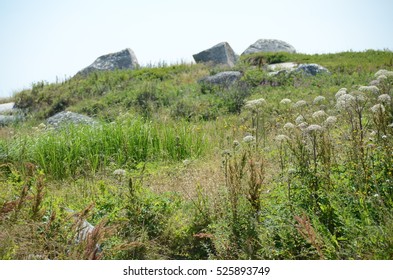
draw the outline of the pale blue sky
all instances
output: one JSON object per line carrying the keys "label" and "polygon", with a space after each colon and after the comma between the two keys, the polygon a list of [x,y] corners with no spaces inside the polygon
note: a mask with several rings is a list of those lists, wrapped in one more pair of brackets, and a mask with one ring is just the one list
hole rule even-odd
{"label": "pale blue sky", "polygon": [[111,0],[105,1],[95,0],[37,0],[33,1],[21,0],[0,0],[0,40],[1,44],[0,59],[0,96],[9,96],[15,91],[30,87],[33,82],[42,81],[54,82],[58,76],[60,80],[72,76],[78,71],[92,63],[98,56],[128,48],[133,49],[140,63],[144,65],[161,61],[172,63],[182,61],[193,61],[192,55],[223,41],[227,41],[238,54],[242,53],[249,45],[262,38],[283,40],[291,44],[301,53],[327,53],[352,50],[361,51],[368,49],[393,49],[393,0],[331,0],[327,1],[309,0],[243,0],[239,1],[225,0],[168,0],[164,1],[152,0]]}

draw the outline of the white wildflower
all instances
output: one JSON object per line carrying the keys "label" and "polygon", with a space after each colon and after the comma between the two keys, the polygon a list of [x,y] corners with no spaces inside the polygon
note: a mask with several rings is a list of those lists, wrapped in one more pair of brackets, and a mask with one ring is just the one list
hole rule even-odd
{"label": "white wildflower", "polygon": [[375,86],[360,86],[358,90],[365,93],[371,93],[377,95],[375,94],[379,94],[379,88]]}
{"label": "white wildflower", "polygon": [[382,103],[390,103],[391,101],[391,97],[387,94],[383,94],[378,97],[378,101],[380,101]]}
{"label": "white wildflower", "polygon": [[289,137],[285,135],[281,134],[279,135],[278,135],[274,138],[278,141],[281,142],[285,140],[289,140]]}
{"label": "white wildflower", "polygon": [[346,88],[342,88],[335,94],[335,98],[337,99],[341,96],[345,94],[347,94],[347,90]]}
{"label": "white wildflower", "polygon": [[385,107],[381,104],[377,104],[373,106],[373,108],[372,106],[370,110],[375,114],[384,113],[385,111]]}
{"label": "white wildflower", "polygon": [[240,146],[240,145],[239,141],[235,140],[233,142],[233,146],[236,147]]}
{"label": "white wildflower", "polygon": [[293,129],[297,127],[293,124],[289,122],[287,123],[282,127],[285,129]]}
{"label": "white wildflower", "polygon": [[386,80],[387,78],[387,76],[385,75],[381,75],[377,77],[378,82],[379,81]]}
{"label": "white wildflower", "polygon": [[265,99],[261,98],[259,99],[251,100],[247,101],[244,107],[247,109],[252,110],[256,110],[264,106],[266,103]]}
{"label": "white wildflower", "polygon": [[383,139],[387,139],[388,138],[387,135],[382,135],[381,139],[382,138]]}
{"label": "white wildflower", "polygon": [[310,124],[312,125],[309,125],[306,129],[307,132],[320,131],[324,130],[323,129],[320,125],[314,124]]}
{"label": "white wildflower", "polygon": [[389,71],[384,69],[380,69],[382,70],[377,71],[374,76],[377,78],[381,76],[382,75],[387,76],[385,77],[389,77],[393,76],[393,71]]}
{"label": "white wildflower", "polygon": [[298,108],[303,107],[307,105],[307,102],[304,100],[300,100],[298,101],[294,104],[295,109],[296,108]]}
{"label": "white wildflower", "polygon": [[306,129],[307,129],[308,125],[306,122],[303,122],[298,125],[298,126],[302,131]]}
{"label": "white wildflower", "polygon": [[251,135],[248,135],[243,138],[243,142],[248,143],[254,142],[255,141],[255,137]]}
{"label": "white wildflower", "polygon": [[320,110],[315,112],[314,112],[312,116],[315,120],[316,119],[322,118],[327,116],[327,115],[324,110]]}
{"label": "white wildflower", "polygon": [[331,116],[327,117],[327,118],[324,123],[325,126],[330,127],[328,126],[332,126],[337,122],[337,118],[334,116]]}
{"label": "white wildflower", "polygon": [[356,104],[359,104],[365,102],[367,99],[366,95],[363,92],[359,91],[355,91],[350,94],[355,98]]}
{"label": "white wildflower", "polygon": [[296,118],[295,122],[298,126],[299,124],[304,122],[305,120],[303,116],[301,115],[300,115]]}
{"label": "white wildflower", "polygon": [[393,128],[393,123],[392,123],[388,125],[388,127]]}
{"label": "white wildflower", "polygon": [[346,92],[340,91],[338,91],[335,95],[336,100],[343,95],[347,93]]}
{"label": "white wildflower", "polygon": [[314,98],[313,103],[314,104],[319,104],[323,102],[324,100],[325,102],[325,97],[323,96],[318,96]]}
{"label": "white wildflower", "polygon": [[281,104],[289,104],[293,101],[289,100],[291,99],[285,98],[281,100],[280,103]]}
{"label": "white wildflower", "polygon": [[376,77],[380,77],[378,76],[384,75],[388,72],[390,71],[383,69],[381,69],[377,71],[374,75]]}
{"label": "white wildflower", "polygon": [[123,169],[116,169],[113,173],[113,175],[120,176],[124,176],[126,175],[126,171]]}
{"label": "white wildflower", "polygon": [[355,99],[352,95],[348,94],[343,94],[337,99],[337,103],[336,105],[338,109],[347,109],[354,105]]}

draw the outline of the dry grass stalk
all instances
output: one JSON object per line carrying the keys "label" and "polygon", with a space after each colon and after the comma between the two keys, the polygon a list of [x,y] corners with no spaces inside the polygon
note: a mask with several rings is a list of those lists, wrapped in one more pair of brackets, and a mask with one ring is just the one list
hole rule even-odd
{"label": "dry grass stalk", "polygon": [[320,258],[321,259],[325,259],[321,247],[318,237],[313,227],[309,218],[306,214],[301,215],[303,216],[295,216],[294,218],[299,223],[295,226],[298,231],[302,237],[312,245],[317,251]]}
{"label": "dry grass stalk", "polygon": [[95,226],[92,232],[89,233],[85,241],[85,247],[83,255],[83,259],[92,260],[98,260],[102,258],[103,254],[99,245],[102,240],[106,234],[104,224],[102,221],[101,223]]}
{"label": "dry grass stalk", "polygon": [[91,204],[79,213],[74,214],[75,222],[73,227],[77,233],[76,242],[79,243],[75,258],[80,258],[90,260],[97,260],[102,259],[103,255],[100,245],[105,238],[105,237],[109,235],[111,231],[110,228],[106,227],[106,221],[102,221],[94,227],[86,221],[86,219],[93,208],[95,204]]}
{"label": "dry grass stalk", "polygon": [[0,219],[3,219],[7,214],[11,212],[15,209],[19,202],[19,200],[14,200],[12,201],[8,201],[4,202],[4,203],[1,209],[0,210]]}
{"label": "dry grass stalk", "polygon": [[238,213],[238,201],[240,196],[242,192],[242,180],[244,176],[245,172],[245,168],[247,161],[247,153],[244,153],[241,157],[239,161],[235,158],[232,160],[228,160],[227,165],[228,172],[227,172],[226,176],[227,188],[229,192],[229,196],[231,204],[232,209],[232,213],[234,221],[238,220],[237,219]]}
{"label": "dry grass stalk", "polygon": [[32,216],[33,220],[38,220],[41,215],[40,215],[42,203],[44,196],[44,189],[43,176],[39,176],[38,179],[36,186],[36,191],[37,191],[34,197],[33,205],[32,206]]}
{"label": "dry grass stalk", "polygon": [[249,161],[249,177],[250,177],[248,182],[249,188],[248,195],[248,199],[252,206],[256,215],[258,215],[260,211],[261,203],[260,195],[261,195],[262,188],[262,184],[265,178],[264,169],[264,164],[263,160],[256,162],[256,161],[252,159],[250,160]]}

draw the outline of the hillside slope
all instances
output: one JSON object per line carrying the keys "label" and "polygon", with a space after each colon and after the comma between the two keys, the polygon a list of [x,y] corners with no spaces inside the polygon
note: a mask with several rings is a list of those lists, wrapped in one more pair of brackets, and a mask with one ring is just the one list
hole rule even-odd
{"label": "hillside slope", "polygon": [[[393,156],[393,54],[389,52],[371,51],[316,55],[277,53],[254,54],[242,57],[234,68],[211,67],[207,65],[178,65],[94,73],[54,84],[38,82],[31,89],[17,93],[14,97],[15,105],[26,113],[24,122],[0,129],[0,259],[308,259],[393,259],[393,253]],[[89,116],[97,122],[92,125],[67,125],[54,129],[46,122],[47,118],[65,110]],[[299,71],[268,71],[267,64],[290,62],[297,64],[317,63],[330,71],[313,76]],[[212,84],[200,81],[206,77],[228,70],[241,72],[241,78],[234,83]],[[87,220],[96,227],[93,231],[81,238],[81,226]]]}

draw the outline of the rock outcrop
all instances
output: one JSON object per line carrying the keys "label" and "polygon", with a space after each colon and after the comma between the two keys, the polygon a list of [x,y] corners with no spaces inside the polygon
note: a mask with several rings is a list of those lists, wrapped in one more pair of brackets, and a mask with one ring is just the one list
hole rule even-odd
{"label": "rock outcrop", "polygon": [[253,44],[248,47],[242,54],[243,55],[255,53],[260,52],[283,52],[294,53],[296,52],[295,48],[291,45],[283,41],[274,39],[260,39]]}
{"label": "rock outcrop", "polygon": [[93,125],[97,124],[97,121],[87,116],[75,113],[68,111],[64,111],[56,114],[52,116],[47,119],[47,123],[55,128],[61,127],[62,125],[69,124],[73,124],[75,125],[80,124]]}
{"label": "rock outcrop", "polygon": [[224,65],[232,67],[235,65],[237,58],[233,50],[227,42],[222,42],[212,47],[197,54],[193,55],[194,60],[198,63],[211,63],[215,65]]}
{"label": "rock outcrop", "polygon": [[131,49],[127,48],[119,52],[103,55],[99,57],[89,66],[81,70],[76,74],[86,75],[92,72],[97,71],[111,71],[119,69],[135,69],[139,65],[136,57],[134,53]]}
{"label": "rock outcrop", "polygon": [[322,66],[317,64],[303,64],[297,65],[296,63],[290,62],[285,62],[287,63],[283,63],[271,64],[266,66],[266,70],[268,71],[268,75],[273,76],[284,74],[289,74],[297,72],[304,73],[302,74],[313,76],[323,73],[330,73],[329,70]]}
{"label": "rock outcrop", "polygon": [[9,125],[13,123],[15,123],[19,121],[22,121],[24,117],[23,114],[22,110],[15,108],[15,102],[12,102],[8,103],[0,104],[0,126],[4,126]]}
{"label": "rock outcrop", "polygon": [[2,114],[10,112],[14,110],[15,103],[13,102],[8,102],[10,103],[6,103],[0,104],[0,114]]}
{"label": "rock outcrop", "polygon": [[205,84],[211,85],[215,85],[227,87],[233,84],[240,79],[242,75],[241,72],[237,71],[224,71],[226,72],[222,72],[215,74],[216,75],[206,77],[200,80],[199,82]]}
{"label": "rock outcrop", "polygon": [[308,75],[310,75],[314,76],[318,74],[325,73],[331,73],[326,68],[320,65],[316,64],[300,64],[295,71],[302,72]]}

